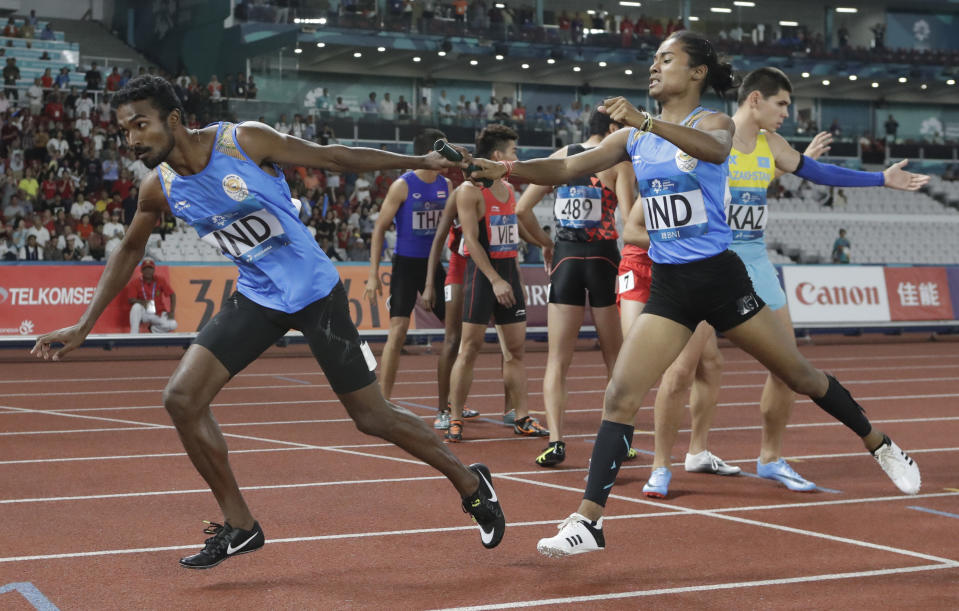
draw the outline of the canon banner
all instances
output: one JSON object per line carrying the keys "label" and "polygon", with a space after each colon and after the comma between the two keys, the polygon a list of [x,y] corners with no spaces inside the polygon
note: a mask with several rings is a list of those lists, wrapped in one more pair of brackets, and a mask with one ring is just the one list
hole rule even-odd
{"label": "canon banner", "polygon": [[783,266],[784,285],[792,320],[796,323],[849,322],[887,322],[890,318],[883,268],[859,266]]}
{"label": "canon banner", "polygon": [[[959,320],[959,267],[895,267],[824,265],[815,266],[787,265],[781,269],[791,315],[795,325],[830,323],[866,326],[870,323]],[[103,266],[82,264],[0,264],[0,335],[36,335],[74,324],[92,300]],[[166,277],[176,295],[176,317],[181,332],[196,332],[206,324],[235,290],[238,269],[231,265],[161,265],[155,270],[158,275]],[[387,304],[392,267],[387,263],[381,266],[382,295],[372,305],[362,298],[369,267],[362,264],[344,264],[337,266],[348,295],[351,318],[359,329],[387,331],[390,327]],[[528,327],[546,327],[548,279],[542,266],[523,266]],[[129,333],[129,304],[125,293],[121,293],[106,309],[94,328],[94,333]],[[418,306],[410,326],[417,329],[442,329],[443,325],[433,314]],[[585,325],[593,324],[587,307]]]}

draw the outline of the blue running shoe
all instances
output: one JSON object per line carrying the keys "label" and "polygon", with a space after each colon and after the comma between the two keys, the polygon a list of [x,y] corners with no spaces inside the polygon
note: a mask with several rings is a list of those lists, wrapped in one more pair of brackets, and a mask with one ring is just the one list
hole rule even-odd
{"label": "blue running shoe", "polygon": [[760,477],[777,481],[785,485],[789,490],[803,492],[809,492],[816,489],[816,484],[805,479],[795,472],[784,459],[781,458],[774,462],[764,464],[757,458],[757,475]]}
{"label": "blue running shoe", "polygon": [[657,498],[667,498],[669,484],[671,480],[671,471],[665,467],[661,467],[653,470],[649,479],[643,488],[643,493],[646,497]]}

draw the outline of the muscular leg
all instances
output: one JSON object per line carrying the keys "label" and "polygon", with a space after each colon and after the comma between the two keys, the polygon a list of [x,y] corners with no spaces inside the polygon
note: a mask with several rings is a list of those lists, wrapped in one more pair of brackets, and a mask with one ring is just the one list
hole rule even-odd
{"label": "muscular leg", "polygon": [[213,416],[210,405],[213,398],[230,378],[228,370],[207,348],[194,343],[188,349],[169,381],[163,395],[164,406],[171,418],[186,451],[194,466],[210,487],[222,511],[226,522],[234,527],[249,530],[254,525],[254,519],[241,494],[228,460],[228,448],[221,431]]}
{"label": "muscular leg", "polygon": [[[671,452],[683,418],[683,408],[695,375],[706,340],[713,330],[707,323],[701,322],[674,362],[670,364],[664,374],[655,399],[655,454],[653,464],[653,469],[661,467],[669,468],[671,464]],[[706,409],[699,414],[701,418],[711,421],[711,410]]]}
{"label": "muscular leg", "polygon": [[526,333],[526,321],[501,325],[496,325],[502,339],[502,344],[504,348],[503,377],[507,390],[507,400],[510,406],[515,409],[516,420],[522,419],[528,415],[527,393],[528,379],[524,360]]}
{"label": "muscular leg", "polygon": [[451,295],[451,300],[446,303],[445,329],[444,342],[437,364],[438,386],[438,402],[437,407],[439,411],[446,410],[449,402],[451,373],[458,353],[462,328],[462,308],[463,292],[461,283],[447,285]]}
{"label": "muscular leg", "polygon": [[425,423],[413,413],[384,399],[378,384],[374,382],[362,389],[349,393],[337,395],[360,431],[389,441],[438,470],[450,480],[462,496],[467,496],[476,491],[478,484],[477,476],[466,468]]}
{"label": "muscular leg", "polygon": [[462,419],[462,411],[466,401],[473,378],[473,368],[479,351],[482,347],[486,326],[474,323],[463,322],[462,327],[462,332],[458,355],[452,369],[450,391],[451,419],[456,420]]}
{"label": "muscular leg", "polygon": [[[783,436],[790,417],[794,403],[795,395],[791,389],[779,378],[770,372],[767,377],[761,397],[760,406],[763,421],[762,442],[760,456],[761,462],[768,463],[773,462],[781,458]],[[772,312],[789,331],[794,346],[795,336],[787,306]]]}
{"label": "muscular leg", "polygon": [[639,317],[645,306],[644,302],[622,299],[619,306],[621,329],[623,338],[627,337],[633,324]]}
{"label": "muscular leg", "polygon": [[622,346],[623,340],[623,332],[620,325],[618,308],[614,305],[606,307],[591,307],[591,312],[597,332],[603,356],[607,369],[607,375],[611,377],[617,356]]}
{"label": "muscular leg", "polygon": [[[624,341],[604,397],[604,421],[632,426],[642,401],[648,391],[678,355],[693,333],[684,325],[656,315],[642,314],[632,326]],[[595,502],[583,499],[577,512],[591,520],[598,520],[603,514],[603,507]],[[590,464],[589,480],[603,477],[606,466],[600,465],[594,460]]]}
{"label": "muscular leg", "polygon": [[[564,304],[548,303],[548,352],[547,363],[543,381],[543,390],[547,424],[551,441],[562,441],[562,428],[568,397],[566,378],[569,370],[579,330],[582,324],[585,308],[581,306]],[[518,411],[516,417],[521,417]]]}
{"label": "muscular leg", "polygon": [[[789,331],[769,308],[764,306],[760,312],[747,321],[723,334],[754,357],[795,392],[817,399],[824,398],[829,387],[829,381],[824,373],[812,366],[799,351]],[[883,433],[873,428],[870,432],[861,438],[867,450],[872,451],[883,443]]]}
{"label": "muscular leg", "polygon": [[688,453],[697,454],[708,449],[707,440],[717,405],[722,373],[723,359],[719,350],[714,328],[704,323],[700,323],[708,328],[701,356],[697,365],[690,398],[690,406],[692,429]]}
{"label": "muscular leg", "polygon": [[387,341],[384,347],[381,358],[380,375],[383,393],[386,398],[390,398],[395,379],[401,350],[405,342],[411,318],[395,316],[390,318],[390,328]]}

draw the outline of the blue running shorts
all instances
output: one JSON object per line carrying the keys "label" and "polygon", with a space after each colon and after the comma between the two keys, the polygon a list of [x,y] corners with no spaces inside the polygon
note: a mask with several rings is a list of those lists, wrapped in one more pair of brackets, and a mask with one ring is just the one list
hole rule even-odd
{"label": "blue running shorts", "polygon": [[778,273],[769,259],[764,241],[760,240],[753,242],[732,243],[729,248],[739,256],[746,268],[756,293],[766,304],[772,310],[778,310],[787,304],[786,297],[781,285]]}

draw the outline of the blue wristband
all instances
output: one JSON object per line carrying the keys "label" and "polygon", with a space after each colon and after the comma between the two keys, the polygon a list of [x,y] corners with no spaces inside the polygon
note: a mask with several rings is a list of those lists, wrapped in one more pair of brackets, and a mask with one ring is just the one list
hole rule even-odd
{"label": "blue wristband", "polygon": [[802,154],[799,165],[793,174],[817,184],[829,186],[848,187],[859,187],[884,186],[884,172],[868,172],[853,170],[830,164],[824,164]]}

